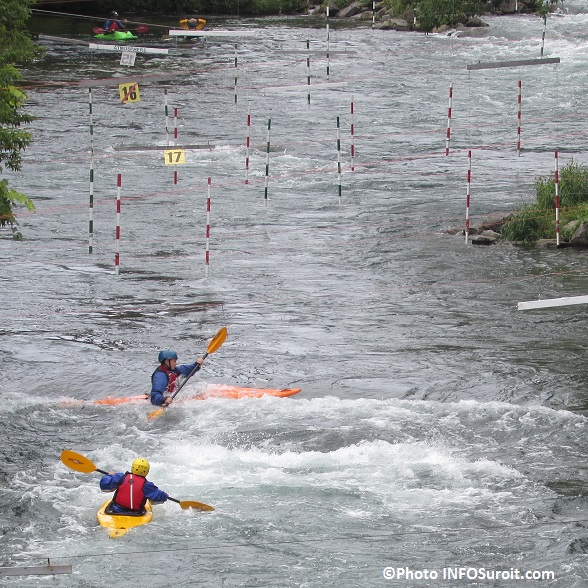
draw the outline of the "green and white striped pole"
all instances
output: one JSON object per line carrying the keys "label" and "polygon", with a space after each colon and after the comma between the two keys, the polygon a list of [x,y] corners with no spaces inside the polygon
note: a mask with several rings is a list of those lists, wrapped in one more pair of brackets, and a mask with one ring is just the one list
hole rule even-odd
{"label": "green and white striped pole", "polygon": [[265,204],[267,207],[268,193],[269,166],[270,148],[270,143],[271,121],[271,117],[269,120],[268,118],[267,137],[266,156],[265,179],[265,187],[264,194]]}

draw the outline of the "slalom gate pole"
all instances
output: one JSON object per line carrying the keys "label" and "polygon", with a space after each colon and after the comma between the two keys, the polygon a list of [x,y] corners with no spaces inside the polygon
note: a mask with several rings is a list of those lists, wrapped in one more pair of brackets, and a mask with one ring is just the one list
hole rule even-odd
{"label": "slalom gate pole", "polygon": [[120,224],[121,202],[121,195],[122,175],[119,173],[117,176],[117,185],[116,208],[116,220],[115,243],[115,275],[119,275],[120,271]]}
{"label": "slalom gate pole", "polygon": [[465,229],[465,244],[468,245],[469,231],[469,218],[470,206],[471,184],[471,172],[472,152],[470,149],[468,152],[468,163],[467,180],[466,203]]}
{"label": "slalom gate pole", "polygon": [[330,72],[330,34],[329,23],[330,11],[329,6],[327,3],[326,12],[326,23],[327,45],[327,56],[326,54],[327,60],[327,80],[329,80]]}
{"label": "slalom gate pole", "polygon": [[237,105],[238,97],[237,93],[238,71],[238,62],[237,49],[238,45],[236,44],[235,43],[234,65],[235,70],[234,73],[234,100],[235,106]]}
{"label": "slalom gate pole", "polygon": [[308,38],[306,43],[307,51],[307,84],[308,88],[307,95],[307,103],[310,108],[311,99],[310,88],[311,83],[310,62],[310,42]]}
{"label": "slalom gate pole", "polygon": [[249,173],[250,151],[250,133],[251,119],[250,106],[250,102],[248,103],[247,124],[246,147],[245,167],[246,171],[245,184],[249,184]]}
{"label": "slalom gate pole", "polygon": [[341,204],[342,189],[341,170],[341,148],[340,125],[340,118],[338,115],[336,118],[336,127],[337,149],[337,159],[338,181],[338,187],[339,203]]}
{"label": "slalom gate pole", "polygon": [[555,195],[555,216],[556,238],[556,245],[559,246],[560,244],[560,212],[559,189],[559,178],[558,151],[555,151],[555,171],[554,175]]}
{"label": "slalom gate pole", "polygon": [[543,18],[544,22],[544,26],[542,36],[541,48],[540,52],[540,56],[543,57],[544,53],[544,47],[546,31],[547,17],[547,15],[544,15]]}
{"label": "slalom gate pole", "polygon": [[88,229],[88,253],[93,254],[93,235],[94,231],[93,224],[94,194],[94,162],[93,160],[94,152],[93,133],[94,135],[93,114],[92,89],[90,86],[88,89],[89,115],[90,150],[89,197],[89,206]]}
{"label": "slalom gate pole", "polygon": [[166,147],[169,147],[169,124],[168,101],[168,92],[167,88],[165,89],[164,90],[164,105],[165,121],[166,143]]}
{"label": "slalom gate pole", "polygon": [[206,236],[205,259],[205,277],[208,277],[209,273],[209,264],[210,258],[209,254],[210,248],[209,249],[210,231],[210,221],[211,199],[211,177],[208,177],[207,207],[206,222]]}
{"label": "slalom gate pole", "polygon": [[517,130],[517,156],[520,157],[521,151],[521,118],[522,114],[521,110],[522,104],[522,81],[518,79],[518,88],[517,101],[518,105],[517,114],[518,121]]}
{"label": "slalom gate pole", "polygon": [[267,136],[266,159],[265,178],[264,197],[265,201],[265,205],[267,206],[268,196],[268,187],[269,169],[270,147],[271,117],[269,120],[268,118]]}
{"label": "slalom gate pole", "polygon": [[[178,115],[178,108],[174,106],[174,149],[177,145],[178,131],[177,123]],[[177,167],[175,167],[174,170],[174,185],[177,185],[178,181],[178,176]]]}
{"label": "slalom gate pole", "polygon": [[446,135],[446,140],[445,155],[448,156],[449,154],[449,150],[451,134],[451,128],[452,108],[453,86],[454,85],[450,84],[449,91],[449,96],[448,115]]}
{"label": "slalom gate pole", "polygon": [[89,208],[88,231],[88,253],[91,254],[93,253],[93,236],[94,230],[93,226],[94,194],[94,163],[92,158],[90,162],[89,183]]}
{"label": "slalom gate pole", "polygon": [[353,94],[352,96],[350,108],[351,122],[351,127],[350,131],[351,135],[351,171],[355,171],[355,166],[354,162],[355,156],[354,130],[354,105]]}

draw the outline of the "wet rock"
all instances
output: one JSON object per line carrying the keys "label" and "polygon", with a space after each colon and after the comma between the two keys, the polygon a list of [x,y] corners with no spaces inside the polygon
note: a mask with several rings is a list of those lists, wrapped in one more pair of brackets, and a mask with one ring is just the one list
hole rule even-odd
{"label": "wet rock", "polygon": [[588,226],[585,222],[581,222],[570,239],[569,242],[570,245],[576,247],[588,247]]}
{"label": "wet rock", "polygon": [[562,230],[573,234],[576,230],[580,224],[581,220],[573,220],[566,224],[562,229]]}
{"label": "wet rock", "polygon": [[499,233],[489,230],[484,230],[479,235],[475,235],[471,240],[471,243],[475,245],[489,245],[494,244],[501,239],[501,235]]}
{"label": "wet rock", "polygon": [[517,9],[517,4],[516,0],[505,0],[499,4],[497,8],[498,12],[509,14],[510,13],[515,13]]}
{"label": "wet rock", "polygon": [[492,231],[499,232],[503,224],[508,221],[511,215],[505,216],[501,214],[494,214],[490,215],[483,220],[478,227],[479,231],[483,231],[488,230]]}
{"label": "wet rock", "polygon": [[474,16],[470,17],[469,17],[464,26],[472,28],[473,27],[489,27],[489,24],[486,23],[479,18]]}
{"label": "wet rock", "polygon": [[376,24],[376,28],[383,30],[388,30],[407,31],[411,30],[411,26],[403,19],[394,18],[390,18],[378,24]]}
{"label": "wet rock", "polygon": [[[352,17],[364,11],[364,7],[357,1],[352,3],[346,7],[338,11],[337,16],[340,17]],[[371,12],[370,17],[371,19]]]}
{"label": "wet rock", "polygon": [[340,16],[340,10],[338,5],[332,0],[328,0],[325,4],[321,5],[317,12],[322,14],[326,14],[327,10],[327,6],[329,9],[329,16],[332,17],[336,16]]}
{"label": "wet rock", "polygon": [[553,248],[557,247],[557,240],[555,239],[539,239],[536,243],[536,247],[541,248]]}

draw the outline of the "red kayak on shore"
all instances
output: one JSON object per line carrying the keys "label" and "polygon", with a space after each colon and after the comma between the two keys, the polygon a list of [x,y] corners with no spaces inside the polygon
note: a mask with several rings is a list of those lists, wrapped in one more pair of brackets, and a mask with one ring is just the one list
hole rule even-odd
{"label": "red kayak on shore", "polygon": [[[194,394],[189,394],[183,397],[180,402],[187,400],[204,400],[208,398],[230,398],[234,399],[249,398],[260,398],[264,396],[285,397],[291,396],[300,392],[302,388],[288,389],[276,389],[250,388],[218,384],[208,384],[201,390]],[[149,394],[142,394],[132,396],[120,397],[109,396],[95,401],[85,401],[91,404],[100,405],[108,405],[113,406],[123,404],[144,402],[149,400]]]}

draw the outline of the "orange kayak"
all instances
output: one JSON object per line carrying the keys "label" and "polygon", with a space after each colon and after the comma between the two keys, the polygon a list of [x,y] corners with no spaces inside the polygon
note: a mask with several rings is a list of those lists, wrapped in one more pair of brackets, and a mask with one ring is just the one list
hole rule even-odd
{"label": "orange kayak", "polygon": [[[291,396],[300,392],[302,388],[288,389],[275,389],[249,388],[219,384],[210,384],[196,394],[184,396],[181,400],[204,400],[208,398],[230,398],[234,399],[249,398],[260,398],[264,396],[285,397]],[[139,402],[143,402],[149,399],[149,395],[144,394],[125,397],[116,397],[110,396],[94,401],[88,401],[92,404],[101,405],[116,405]]]}

